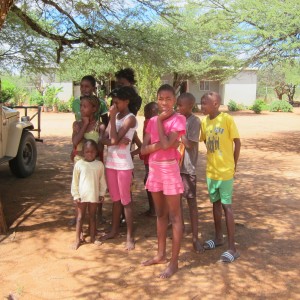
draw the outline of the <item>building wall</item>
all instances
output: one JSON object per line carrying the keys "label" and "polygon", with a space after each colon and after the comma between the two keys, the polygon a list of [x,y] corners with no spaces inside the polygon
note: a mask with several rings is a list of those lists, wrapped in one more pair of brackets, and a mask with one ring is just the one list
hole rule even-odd
{"label": "building wall", "polygon": [[196,99],[196,103],[199,104],[200,104],[200,100],[203,95],[207,92],[209,91],[220,92],[220,85],[218,81],[207,81],[209,86],[207,90],[200,90],[200,80],[188,80],[188,89],[187,91],[193,94]]}
{"label": "building wall", "polygon": [[62,91],[57,94],[57,96],[61,101],[68,102],[73,95],[73,82],[52,82],[50,85],[50,87],[62,88]]}
{"label": "building wall", "polygon": [[[241,72],[234,77],[231,78],[222,84],[218,81],[208,81],[210,91],[218,92],[221,96],[222,100],[222,104],[227,105],[230,100],[234,100],[235,102],[249,106],[252,105],[256,98],[257,81],[257,77],[256,70],[246,70]],[[188,80],[188,92],[192,93],[195,96],[197,104],[200,104],[200,98],[209,90],[200,90],[200,80]]]}
{"label": "building wall", "polygon": [[222,95],[225,106],[231,100],[235,101],[236,103],[243,104],[248,106],[252,105],[256,98],[257,84],[257,74],[256,70],[246,70],[241,72],[234,77],[230,79],[222,85],[223,95]]}

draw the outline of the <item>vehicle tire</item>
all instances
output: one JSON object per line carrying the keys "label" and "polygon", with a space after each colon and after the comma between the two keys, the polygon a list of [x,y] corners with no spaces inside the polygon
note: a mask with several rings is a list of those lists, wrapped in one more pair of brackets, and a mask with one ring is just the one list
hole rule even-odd
{"label": "vehicle tire", "polygon": [[11,170],[14,175],[18,177],[23,178],[30,176],[34,171],[36,165],[37,155],[36,142],[34,137],[32,133],[31,133],[26,130],[24,130],[22,134],[17,155],[15,158],[8,162]]}

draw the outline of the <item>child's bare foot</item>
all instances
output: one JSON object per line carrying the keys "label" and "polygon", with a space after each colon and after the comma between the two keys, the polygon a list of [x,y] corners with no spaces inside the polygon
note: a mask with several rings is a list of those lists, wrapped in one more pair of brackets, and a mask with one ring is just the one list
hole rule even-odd
{"label": "child's bare foot", "polygon": [[103,244],[104,243],[99,240],[94,240],[93,244],[99,246]]}
{"label": "child's bare foot", "polygon": [[205,251],[204,246],[203,248],[199,240],[200,239],[195,239],[194,241],[193,239],[193,246],[194,250],[198,253],[201,253]]}
{"label": "child's bare foot", "polygon": [[147,260],[143,262],[142,263],[143,266],[148,266],[156,264],[162,264],[167,263],[167,260],[165,256],[161,257],[159,256],[155,256],[154,258]]}
{"label": "child's bare foot", "polygon": [[129,239],[131,240],[127,240],[125,249],[129,251],[133,250],[134,248],[135,250],[135,243],[134,239]]}
{"label": "child's bare foot", "polygon": [[106,234],[100,238],[100,241],[104,241],[109,239],[113,239],[117,237],[118,233],[110,232]]}
{"label": "child's bare foot", "polygon": [[178,263],[170,263],[164,272],[162,272],[159,276],[159,278],[165,279],[166,278],[170,278],[173,274],[177,272],[178,268]]}
{"label": "child's bare foot", "polygon": [[80,240],[77,240],[79,241],[75,241],[71,246],[71,249],[76,250],[78,249],[81,243],[80,244]]}

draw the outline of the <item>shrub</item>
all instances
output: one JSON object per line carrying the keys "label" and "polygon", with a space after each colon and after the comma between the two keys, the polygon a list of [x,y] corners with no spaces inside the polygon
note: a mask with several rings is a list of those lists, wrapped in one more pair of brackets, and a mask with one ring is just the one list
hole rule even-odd
{"label": "shrub", "polygon": [[266,104],[264,100],[260,99],[256,99],[254,103],[250,108],[252,110],[256,113],[259,114],[261,111],[266,110],[268,109],[268,105]]}
{"label": "shrub", "polygon": [[1,91],[1,95],[0,102],[3,103],[8,103],[12,98],[13,100],[14,94],[16,87],[14,84],[7,80],[3,80],[2,82]]}
{"label": "shrub", "polygon": [[59,113],[60,112],[69,112],[69,103],[67,102],[62,101],[58,101],[57,104]]}
{"label": "shrub", "polygon": [[231,111],[236,111],[240,110],[239,107],[239,106],[235,101],[231,100],[230,100],[228,104],[228,110]]}
{"label": "shrub", "polygon": [[37,91],[33,91],[30,96],[30,105],[33,105],[42,106],[44,103],[43,95],[39,92],[36,90]]}
{"label": "shrub", "polygon": [[286,101],[284,100],[274,100],[270,105],[270,109],[268,109],[272,112],[292,112],[293,110],[293,106]]}

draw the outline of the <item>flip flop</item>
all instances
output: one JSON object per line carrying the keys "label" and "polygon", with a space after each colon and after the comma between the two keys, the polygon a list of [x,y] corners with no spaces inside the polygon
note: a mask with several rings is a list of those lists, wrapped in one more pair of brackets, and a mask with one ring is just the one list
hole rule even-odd
{"label": "flip flop", "polygon": [[204,242],[203,248],[206,250],[210,250],[215,249],[215,248],[223,245],[223,243],[219,244],[215,244],[217,243],[213,240],[208,240]]}
{"label": "flip flop", "polygon": [[237,258],[241,255],[237,252],[233,254],[231,250],[227,250],[229,251],[225,251],[222,255],[221,254],[220,261],[226,263],[231,263],[237,259]]}

